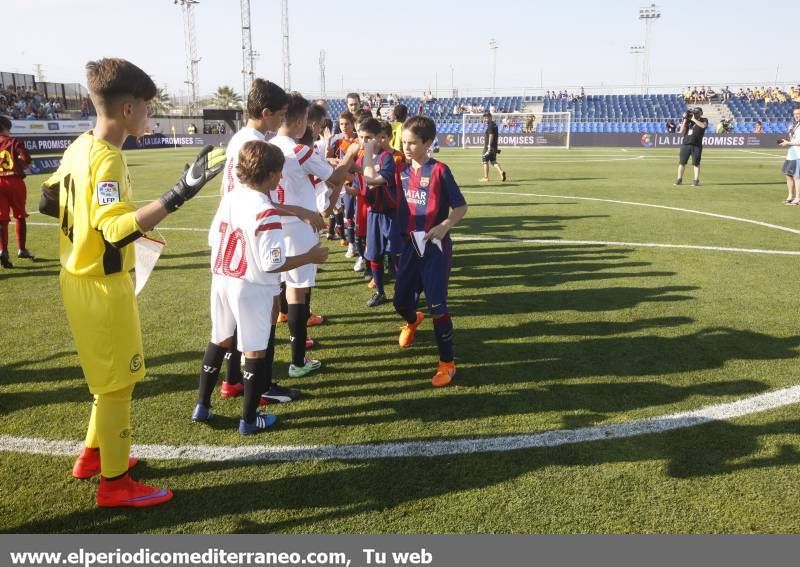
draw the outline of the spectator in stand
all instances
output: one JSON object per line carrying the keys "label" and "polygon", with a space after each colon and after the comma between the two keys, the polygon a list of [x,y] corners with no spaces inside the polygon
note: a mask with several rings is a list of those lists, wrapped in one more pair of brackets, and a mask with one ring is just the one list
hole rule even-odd
{"label": "spectator in stand", "polygon": [[761,120],[758,120],[755,127],[754,132],[756,134],[761,134],[763,131],[763,125]]}
{"label": "spectator in stand", "polygon": [[89,101],[87,97],[83,97],[81,100],[81,119],[87,119],[89,116]]}
{"label": "spectator in stand", "polygon": [[675,133],[677,128],[676,122],[673,120],[675,119],[669,118],[666,123],[666,127],[667,133]]}
{"label": "spectator in stand", "polygon": [[361,103],[361,98],[359,94],[354,92],[352,92],[347,95],[346,100],[348,110],[350,113],[354,113],[358,110],[362,108]]}
{"label": "spectator in stand", "polygon": [[800,204],[800,108],[793,109],[793,117],[792,124],[789,129],[786,136],[779,141],[779,146],[788,148],[786,159],[783,166],[782,171],[786,177],[788,195],[785,201],[786,205],[796,205]]}

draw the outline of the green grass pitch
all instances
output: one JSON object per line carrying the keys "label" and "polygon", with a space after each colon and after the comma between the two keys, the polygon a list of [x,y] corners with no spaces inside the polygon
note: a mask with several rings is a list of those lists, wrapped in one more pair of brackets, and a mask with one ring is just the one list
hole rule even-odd
{"label": "green grass pitch", "polygon": [[[278,326],[275,376],[306,394],[300,402],[271,407],[281,420],[276,431],[245,439],[236,432],[242,401],[214,398],[215,422],[210,427],[191,423],[200,360],[210,332],[207,228],[214,213],[216,184],[163,223],[163,233],[168,245],[139,301],[149,376],[134,390],[134,444],[181,446],[272,446],[366,444],[482,438],[586,428],[684,412],[795,385],[798,381],[800,263],[797,256],[696,248],[648,247],[644,243],[766,250],[800,251],[800,234],[723,217],[738,217],[800,230],[800,208],[783,206],[782,152],[710,149],[704,154],[702,188],[673,187],[677,150],[630,149],[506,150],[501,157],[510,181],[482,184],[478,150],[443,150],[439,157],[451,167],[470,205],[468,215],[456,229],[449,304],[454,323],[458,375],[452,387],[437,390],[429,386],[437,358],[430,321],[425,321],[411,350],[399,351],[396,341],[400,323],[390,304],[372,310],[365,305],[371,294],[336,242],[313,297],[313,311],[329,318],[325,325],[311,329],[324,370],[305,379],[287,379],[288,343],[286,325]],[[0,530],[9,532],[288,533],[535,533],[800,532],[800,410],[787,406],[670,432],[533,449],[444,456],[285,462],[146,459],[134,476],[176,491],[173,502],[148,510],[99,510],[93,504],[96,481],[76,481],[69,475],[72,457],[0,452],[0,480],[3,490]],[[38,259],[0,272],[0,300],[4,317],[0,355],[0,436],[81,441],[91,408],[58,293],[57,228],[52,218],[31,214],[28,245]],[[190,150],[148,150],[127,153],[137,201],[152,200],[173,183]],[[37,210],[40,176],[28,177],[29,211]]]}

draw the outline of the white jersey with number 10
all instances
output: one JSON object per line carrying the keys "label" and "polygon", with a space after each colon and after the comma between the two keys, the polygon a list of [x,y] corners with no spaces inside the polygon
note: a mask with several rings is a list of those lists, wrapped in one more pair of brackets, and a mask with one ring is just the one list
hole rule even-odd
{"label": "white jersey with number 10", "polygon": [[229,192],[224,195],[212,223],[208,241],[211,248],[211,268],[214,275],[238,279],[261,285],[274,286],[276,294],[279,293],[280,273],[270,271],[278,269],[285,263],[286,259],[281,218],[273,206],[268,196],[245,186],[238,190]]}

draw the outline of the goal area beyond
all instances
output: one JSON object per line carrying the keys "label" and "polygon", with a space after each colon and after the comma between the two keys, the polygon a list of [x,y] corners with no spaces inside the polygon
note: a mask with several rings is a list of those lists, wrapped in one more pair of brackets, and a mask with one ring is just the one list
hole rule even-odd
{"label": "goal area beyond", "polygon": [[[493,113],[492,117],[498,127],[499,135],[499,145],[502,149],[515,147],[534,148],[569,148],[570,140],[571,112],[540,112],[538,113]],[[461,144],[462,148],[483,147],[484,143],[485,126],[482,113],[464,113],[462,117]]]}

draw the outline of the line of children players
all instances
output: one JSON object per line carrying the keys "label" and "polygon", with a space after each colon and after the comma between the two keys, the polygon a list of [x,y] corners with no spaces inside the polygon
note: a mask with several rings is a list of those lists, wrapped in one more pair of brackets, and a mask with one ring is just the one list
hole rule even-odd
{"label": "line of children players", "polygon": [[[374,119],[368,112],[339,115],[340,136],[331,139],[323,107],[311,104],[298,93],[287,94],[271,82],[256,80],[248,97],[248,123],[229,143],[223,183],[223,197],[209,233],[213,277],[211,299],[212,336],[202,363],[197,404],[191,419],[202,423],[212,418],[211,400],[224,356],[229,355],[228,371],[221,393],[223,398],[245,394],[239,433],[248,434],[264,431],[276,423],[276,416],[256,411],[259,403],[295,401],[300,391],[280,386],[272,379],[275,326],[281,306],[278,273],[285,289],[286,311],[292,354],[289,376],[297,379],[319,369],[322,363],[306,356],[310,293],[315,284],[317,267],[327,259],[327,250],[318,243],[324,217],[330,222],[328,238],[336,238],[337,224],[348,247],[346,257],[358,256],[356,271],[365,265],[374,293],[367,305],[373,308],[387,302],[384,280],[385,257],[396,272],[393,304],[404,321],[398,341],[401,349],[410,346],[425,315],[416,309],[424,292],[439,352],[439,364],[431,382],[435,387],[448,385],[455,375],[452,322],[446,304],[452,249],[449,232],[466,214],[467,205],[448,167],[429,156],[437,132],[432,119],[418,115],[405,122],[402,133],[402,153],[391,148],[392,124]],[[239,350],[244,353],[244,372],[239,372]],[[280,123],[273,138],[266,135]]]}

